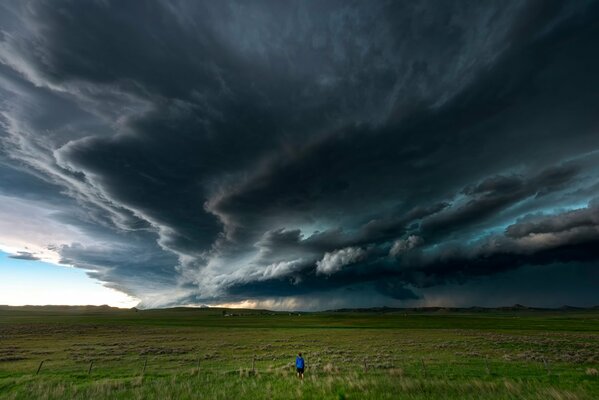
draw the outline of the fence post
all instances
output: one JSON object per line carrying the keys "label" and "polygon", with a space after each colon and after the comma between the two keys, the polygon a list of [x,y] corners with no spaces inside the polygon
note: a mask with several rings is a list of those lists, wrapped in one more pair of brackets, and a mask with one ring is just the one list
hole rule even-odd
{"label": "fence post", "polygon": [[142,371],[142,375],[144,375],[146,370],[147,364],[147,355],[145,358],[143,367]]}
{"label": "fence post", "polygon": [[93,364],[93,359],[90,363],[88,370],[88,375],[90,375],[92,370]]}
{"label": "fence post", "polygon": [[422,365],[424,378],[427,378],[427,371],[426,366],[424,360],[425,359],[421,359],[421,363]]}
{"label": "fence post", "polygon": [[544,366],[547,371],[548,376],[549,375],[551,374],[551,370],[550,369],[549,364],[545,358],[543,357],[542,359]]}
{"label": "fence post", "polygon": [[198,356],[197,363],[197,373],[199,376],[200,370],[200,356]]}
{"label": "fence post", "polygon": [[485,366],[487,375],[490,375],[491,373],[488,362],[488,358],[486,356],[485,358]]}
{"label": "fence post", "polygon": [[43,359],[40,363],[36,372],[36,375],[38,375],[41,369],[44,362],[44,361]]}
{"label": "fence post", "polygon": [[255,365],[256,357],[254,354],[252,361],[252,374],[255,374]]}
{"label": "fence post", "polygon": [[364,371],[367,372],[368,368],[367,361],[365,357],[363,360]]}

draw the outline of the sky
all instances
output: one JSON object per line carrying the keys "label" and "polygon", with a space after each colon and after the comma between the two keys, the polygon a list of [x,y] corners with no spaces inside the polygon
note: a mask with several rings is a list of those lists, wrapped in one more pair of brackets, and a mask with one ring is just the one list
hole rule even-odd
{"label": "sky", "polygon": [[518,303],[546,307],[599,305],[599,1],[295,1],[50,1],[8,0],[0,2],[0,304],[106,304],[125,307],[155,307],[217,305],[306,310],[384,306],[500,306]]}
{"label": "sky", "polygon": [[[41,261],[19,260],[12,258],[5,253],[0,253],[0,304],[13,306],[54,304],[59,305],[72,305],[81,304],[81,299],[85,299],[85,305],[104,305],[108,303],[114,306],[128,308],[133,307],[137,304],[137,300],[121,292],[104,287],[100,283],[89,278],[83,270],[66,266],[59,266]],[[39,283],[43,278],[43,284]]]}

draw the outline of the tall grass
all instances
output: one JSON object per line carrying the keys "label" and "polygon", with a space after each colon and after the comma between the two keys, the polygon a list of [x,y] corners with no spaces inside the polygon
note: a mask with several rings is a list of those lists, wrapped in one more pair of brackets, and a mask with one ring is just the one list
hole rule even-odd
{"label": "tall grass", "polygon": [[198,374],[191,372],[162,376],[142,376],[127,378],[77,379],[56,376],[36,377],[30,376],[3,380],[2,388],[11,390],[5,391],[2,398],[7,400],[28,399],[171,399],[307,399],[477,399],[597,399],[596,394],[592,394],[588,385],[567,389],[534,379],[481,379],[477,378],[456,380],[443,377],[421,378],[382,372],[364,374],[360,373],[319,373],[307,375],[304,381],[299,381],[293,374],[260,372],[253,374],[244,373],[240,374],[211,372]]}
{"label": "tall grass", "polygon": [[[599,315],[594,313],[547,315],[470,315],[457,314],[433,316],[375,315],[364,314],[296,316],[250,315],[237,318],[223,318],[219,311],[166,311],[129,314],[123,311],[116,315],[54,314],[50,316],[39,314],[0,315],[0,399],[281,399],[561,399],[599,399]],[[294,355],[301,350],[307,362],[305,381],[298,381],[293,368]],[[41,360],[45,362],[36,376]]]}

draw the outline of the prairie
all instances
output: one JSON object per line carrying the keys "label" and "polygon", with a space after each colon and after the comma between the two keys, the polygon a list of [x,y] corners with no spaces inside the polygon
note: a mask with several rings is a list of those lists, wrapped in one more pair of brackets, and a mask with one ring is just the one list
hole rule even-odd
{"label": "prairie", "polygon": [[[599,310],[536,310],[524,309],[484,310],[405,310],[383,309],[378,310],[310,313],[289,313],[254,310],[195,309],[183,308],[159,310],[122,310],[103,307],[0,307],[0,399],[231,399],[235,398],[418,399],[442,398],[447,399],[599,399]],[[306,374],[303,383],[296,378],[293,365],[295,354],[301,350],[306,360]]]}

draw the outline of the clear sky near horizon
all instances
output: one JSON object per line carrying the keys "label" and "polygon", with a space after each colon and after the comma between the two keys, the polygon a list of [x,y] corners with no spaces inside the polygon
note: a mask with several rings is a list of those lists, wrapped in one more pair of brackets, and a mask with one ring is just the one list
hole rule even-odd
{"label": "clear sky near horizon", "polygon": [[73,267],[56,265],[37,260],[23,260],[11,258],[5,252],[0,252],[0,304],[17,306],[24,305],[101,305],[105,304],[116,307],[132,307],[136,305],[137,301],[123,293],[103,286],[100,282],[87,276],[85,271]]}

